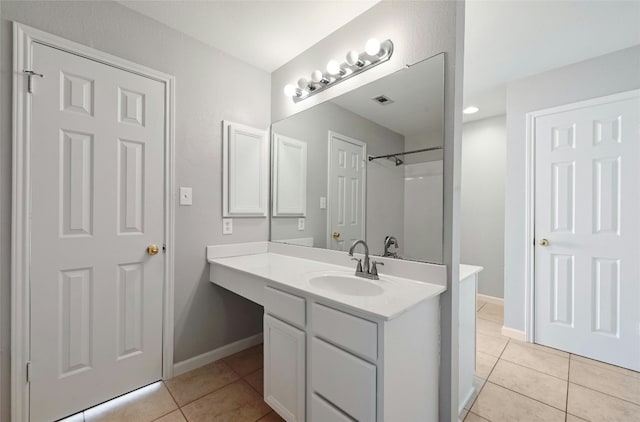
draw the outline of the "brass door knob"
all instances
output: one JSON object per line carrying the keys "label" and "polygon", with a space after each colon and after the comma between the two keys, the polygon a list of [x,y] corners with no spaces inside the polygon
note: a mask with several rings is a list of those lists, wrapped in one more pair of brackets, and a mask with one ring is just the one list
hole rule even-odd
{"label": "brass door knob", "polygon": [[147,253],[152,256],[158,254],[159,252],[159,248],[157,245],[153,244],[147,247]]}
{"label": "brass door knob", "polygon": [[342,235],[338,232],[333,232],[332,237],[335,239],[337,239]]}
{"label": "brass door knob", "polygon": [[542,238],[544,239],[540,239],[538,243],[539,243],[540,246],[548,246],[549,244],[549,243],[548,239]]}

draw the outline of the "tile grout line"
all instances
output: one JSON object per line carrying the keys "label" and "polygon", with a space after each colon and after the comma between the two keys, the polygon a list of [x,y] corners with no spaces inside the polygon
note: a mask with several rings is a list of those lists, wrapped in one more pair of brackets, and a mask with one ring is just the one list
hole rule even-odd
{"label": "tile grout line", "polygon": [[567,412],[560,409],[554,406],[550,405],[532,397],[530,397],[522,393],[503,386],[492,381],[487,381],[487,382],[504,389],[512,392],[526,398],[541,404],[554,410],[556,410],[562,413],[566,414]]}
{"label": "tile grout line", "polygon": [[640,408],[640,404],[611,394],[598,390],[595,389],[585,385],[570,381],[569,383],[596,392],[614,399],[622,401],[630,404],[636,407]]}
{"label": "tile grout line", "polygon": [[522,364],[517,362],[514,362],[506,358],[499,358],[514,365],[515,365],[534,371],[541,374],[549,376],[562,381],[569,382],[569,378],[567,375],[567,380],[559,377],[539,370]]}

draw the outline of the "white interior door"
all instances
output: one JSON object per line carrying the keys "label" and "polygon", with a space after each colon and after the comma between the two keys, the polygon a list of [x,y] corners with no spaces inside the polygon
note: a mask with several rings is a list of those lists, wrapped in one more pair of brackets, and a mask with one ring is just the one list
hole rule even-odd
{"label": "white interior door", "polygon": [[[162,83],[37,43],[33,51],[33,67],[46,76],[34,82],[31,121],[31,275],[31,353],[30,412],[32,421],[55,420],[160,379],[162,375],[162,304],[165,260],[162,250],[164,238],[164,87]],[[147,253],[148,244],[158,244],[161,253],[154,256]]]}
{"label": "white interior door", "polygon": [[554,112],[537,117],[534,121],[536,161],[535,174],[535,342],[635,370],[640,369],[640,96],[635,92],[580,103],[563,111]]}
{"label": "white interior door", "polygon": [[365,239],[365,214],[364,207],[366,195],[366,144],[362,142],[331,132],[329,138],[329,167],[328,176],[329,182],[328,197],[329,219],[327,248],[340,251],[347,250],[355,240]]}

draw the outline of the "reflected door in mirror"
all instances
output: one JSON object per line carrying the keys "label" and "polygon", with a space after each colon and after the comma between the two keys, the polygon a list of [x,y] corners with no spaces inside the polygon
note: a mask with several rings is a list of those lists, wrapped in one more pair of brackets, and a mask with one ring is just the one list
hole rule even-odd
{"label": "reflected door in mirror", "polygon": [[365,238],[365,220],[364,209],[366,186],[366,169],[364,160],[366,156],[366,143],[329,131],[329,140],[328,203],[329,210],[328,219],[328,235],[327,244],[330,249],[343,251],[348,249],[352,243],[356,240]]}

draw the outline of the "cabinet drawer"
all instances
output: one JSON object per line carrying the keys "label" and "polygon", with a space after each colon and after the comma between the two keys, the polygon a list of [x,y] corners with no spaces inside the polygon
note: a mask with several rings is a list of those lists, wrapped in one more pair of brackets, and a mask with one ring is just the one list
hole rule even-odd
{"label": "cabinet drawer", "polygon": [[376,421],[376,366],[373,365],[318,338],[312,338],[312,353],[311,386],[312,390],[340,408],[346,414],[359,421]]}
{"label": "cabinet drawer", "polygon": [[264,307],[266,312],[302,328],[304,328],[306,320],[305,309],[305,299],[270,287],[266,285],[264,292]]}
{"label": "cabinet drawer", "polygon": [[328,403],[316,394],[313,394],[311,401],[311,409],[310,418],[311,422],[354,422],[350,418],[346,416],[330,404]]}
{"label": "cabinet drawer", "polygon": [[375,361],[377,358],[377,324],[319,304],[315,303],[312,306],[312,317],[314,334],[324,338],[346,349],[354,352]]}

